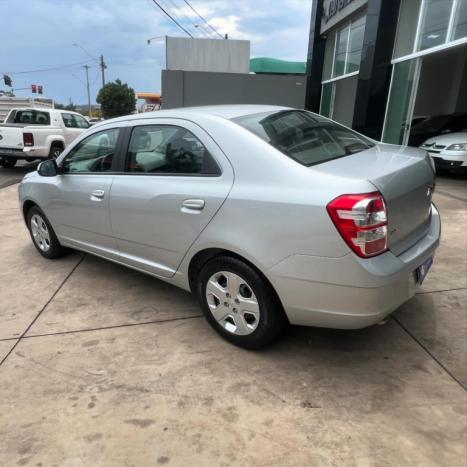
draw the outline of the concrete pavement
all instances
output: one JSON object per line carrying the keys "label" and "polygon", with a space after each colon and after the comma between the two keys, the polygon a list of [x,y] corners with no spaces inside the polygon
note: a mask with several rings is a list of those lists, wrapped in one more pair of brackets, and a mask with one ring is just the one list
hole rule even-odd
{"label": "concrete pavement", "polygon": [[348,466],[421,465],[465,466],[467,451],[467,200],[467,180],[439,179],[436,201],[443,217],[443,243],[422,291],[382,325],[351,332],[292,327],[278,344],[258,352],[243,351],[224,342],[208,327],[191,295],[150,277],[91,256],[74,253],[54,262],[40,258],[32,245],[17,207],[16,185],[0,190],[0,285],[0,465],[67,466],[247,465],[251,466],[342,465]]}

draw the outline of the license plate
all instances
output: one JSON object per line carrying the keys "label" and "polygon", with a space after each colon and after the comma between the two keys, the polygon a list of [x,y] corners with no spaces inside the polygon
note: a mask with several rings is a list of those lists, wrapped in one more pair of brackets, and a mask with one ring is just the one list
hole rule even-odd
{"label": "license plate", "polygon": [[433,263],[433,257],[430,257],[421,265],[415,270],[416,280],[418,284],[422,284],[427,274]]}

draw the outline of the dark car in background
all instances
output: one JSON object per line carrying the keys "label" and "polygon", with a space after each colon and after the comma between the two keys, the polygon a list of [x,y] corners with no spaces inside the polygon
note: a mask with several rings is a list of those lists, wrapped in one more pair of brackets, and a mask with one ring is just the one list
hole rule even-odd
{"label": "dark car in background", "polygon": [[467,113],[454,113],[456,114],[432,116],[426,118],[412,125],[408,143],[409,146],[414,146],[418,147],[423,143],[430,138],[448,133],[459,132],[467,129]]}

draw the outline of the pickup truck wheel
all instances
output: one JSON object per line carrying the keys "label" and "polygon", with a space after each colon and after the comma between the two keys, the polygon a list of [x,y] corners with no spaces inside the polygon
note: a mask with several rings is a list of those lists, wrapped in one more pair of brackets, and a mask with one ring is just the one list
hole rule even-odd
{"label": "pickup truck wheel", "polygon": [[9,157],[4,157],[0,159],[0,165],[5,168],[11,168],[15,166],[17,162],[17,159]]}
{"label": "pickup truck wheel", "polygon": [[57,144],[53,144],[50,149],[49,153],[49,157],[50,159],[54,159],[58,158],[61,153],[63,152],[63,148],[61,145]]}
{"label": "pickup truck wheel", "polygon": [[27,213],[27,225],[34,245],[40,254],[47,259],[55,259],[65,255],[66,249],[61,246],[50,223],[45,215],[37,206],[33,206]]}

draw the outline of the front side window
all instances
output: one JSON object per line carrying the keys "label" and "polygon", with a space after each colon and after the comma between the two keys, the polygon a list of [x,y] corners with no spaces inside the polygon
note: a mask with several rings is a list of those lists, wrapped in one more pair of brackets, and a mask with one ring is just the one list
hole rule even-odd
{"label": "front side window", "polygon": [[109,172],[112,168],[112,163],[117,144],[119,129],[109,129],[91,135],[80,142],[66,157],[62,164],[63,172],[69,173]]}
{"label": "front side window", "polygon": [[90,125],[89,124],[87,120],[83,117],[80,115],[74,114],[72,115],[75,122],[77,128],[89,128]]}
{"label": "front side window", "polygon": [[50,113],[45,111],[33,110],[18,110],[15,114],[12,123],[24,124],[37,125],[50,125]]}
{"label": "front side window", "polygon": [[219,169],[204,145],[194,134],[184,128],[168,125],[150,125],[134,127],[131,137],[126,164],[126,171],[134,173],[171,174],[197,174],[214,175],[219,173]]}
{"label": "front side window", "polygon": [[239,117],[232,120],[250,131],[286,155],[303,165],[310,166],[329,161],[338,158],[357,153],[374,146],[370,140],[351,130],[332,121],[315,114],[299,110],[285,110],[276,112],[267,112]]}

